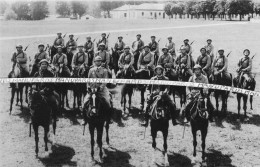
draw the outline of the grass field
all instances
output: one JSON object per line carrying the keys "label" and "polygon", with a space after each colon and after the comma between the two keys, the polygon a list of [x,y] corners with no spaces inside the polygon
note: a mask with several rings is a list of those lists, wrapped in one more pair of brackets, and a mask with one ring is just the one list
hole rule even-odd
{"label": "grass field", "polygon": [[[238,60],[242,55],[242,51],[246,48],[250,49],[252,54],[259,52],[259,46],[260,24],[247,22],[210,21],[195,20],[191,21],[185,20],[116,20],[100,19],[102,20],[76,21],[42,21],[28,22],[20,21],[0,22],[0,77],[6,77],[11,68],[11,64],[10,60],[16,44],[20,42],[24,46],[31,44],[27,50],[27,54],[32,57],[37,51],[37,44],[41,42],[52,44],[54,37],[52,35],[59,31],[66,33],[83,33],[79,39],[79,43],[84,42],[87,35],[85,32],[90,32],[93,39],[100,36],[96,31],[111,32],[109,39],[110,47],[116,42],[118,36],[122,35],[126,44],[130,45],[135,39],[136,33],[141,33],[145,43],[148,43],[151,35],[157,35],[157,40],[161,37],[160,47],[166,43],[167,36],[171,35],[178,49],[184,38],[188,38],[192,41],[195,40],[193,46],[194,52],[194,59],[198,57],[200,48],[205,45],[206,38],[212,38],[215,48],[223,47],[226,52],[233,51],[229,58],[229,71],[235,75],[236,64]],[[79,124],[82,118],[78,118],[73,111],[66,111],[63,118],[60,118],[57,129],[57,143],[53,148],[53,154],[48,158],[43,157],[44,150],[43,135],[42,128],[40,128],[40,159],[34,158],[34,137],[28,138],[28,131],[29,111],[26,107],[21,111],[18,107],[14,107],[13,113],[10,117],[8,113],[10,94],[11,94],[7,84],[0,86],[1,97],[0,102],[0,120],[1,124],[0,131],[1,146],[0,157],[0,166],[114,166],[161,166],[163,161],[162,155],[159,150],[157,156],[158,165],[151,165],[152,147],[149,127],[146,131],[146,138],[143,140],[144,130],[139,124],[141,116],[137,114],[140,100],[139,92],[135,92],[133,100],[133,107],[127,120],[123,120],[116,118],[110,129],[110,135],[111,143],[114,149],[108,148],[104,150],[107,156],[103,165],[99,164],[88,164],[88,158],[90,155],[90,138],[88,132],[82,137],[82,128]],[[253,110],[248,110],[249,116],[249,121],[241,123],[236,121],[237,105],[235,94],[228,100],[228,116],[221,122],[214,123],[210,125],[206,143],[207,153],[207,166],[260,166],[259,154],[260,146],[260,116],[258,110],[260,106],[259,96],[254,99]],[[192,150],[192,138],[190,127],[186,127],[184,140],[182,136],[183,127],[179,125],[174,127],[171,125],[169,131],[168,142],[169,158],[170,166],[191,166]],[[260,84],[260,59],[259,54],[255,56],[253,63],[253,71],[256,75],[256,82]],[[117,110],[120,104],[120,94],[116,94],[114,100],[114,105]],[[157,142],[158,149],[162,149],[162,136],[159,132]],[[199,139],[197,150],[201,150]],[[44,35],[45,37],[37,38],[38,35]],[[132,30],[128,32],[122,31],[128,29]],[[256,90],[259,91],[260,87],[257,85]],[[198,152],[198,159],[202,153]],[[199,162],[193,166],[200,166]],[[143,29],[139,32],[135,29]],[[18,38],[25,35],[27,37]],[[162,28],[162,30],[155,29]]]}

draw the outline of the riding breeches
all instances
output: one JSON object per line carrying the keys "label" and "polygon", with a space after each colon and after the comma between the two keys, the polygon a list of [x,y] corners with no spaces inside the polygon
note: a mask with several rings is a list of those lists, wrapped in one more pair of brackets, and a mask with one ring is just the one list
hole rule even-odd
{"label": "riding breeches", "polygon": [[[112,103],[112,99],[110,93],[107,88],[108,87],[104,87],[102,91],[98,91],[97,93],[97,97],[98,97],[103,100],[102,101],[104,104],[104,108],[109,108],[109,109],[113,106],[111,105]],[[91,97],[90,94],[87,94],[84,99],[84,104],[89,101]]]}
{"label": "riding breeches", "polygon": [[[243,72],[243,77],[244,77],[246,81],[251,81],[253,77],[251,72]],[[242,73],[237,73],[235,79],[236,77],[239,81],[240,74]]]}

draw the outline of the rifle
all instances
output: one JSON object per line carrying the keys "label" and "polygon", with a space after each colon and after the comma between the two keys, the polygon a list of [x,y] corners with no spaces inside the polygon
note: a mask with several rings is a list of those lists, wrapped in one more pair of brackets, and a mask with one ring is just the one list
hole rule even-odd
{"label": "rifle", "polygon": [[96,38],[93,40],[93,44],[95,42]]}
{"label": "rifle", "polygon": [[252,56],[251,60],[252,59],[255,57],[256,53]]}
{"label": "rifle", "polygon": [[190,44],[191,46],[195,41],[195,40]]}
{"label": "rifle", "polygon": [[48,47],[49,49],[49,45],[48,43],[44,51],[47,51]]}
{"label": "rifle", "polygon": [[158,44],[160,42],[161,38],[158,40]]}
{"label": "rifle", "polygon": [[230,51],[227,56],[228,57],[232,52],[233,51]]}
{"label": "rifle", "polygon": [[106,38],[107,40],[109,38],[110,34],[110,32]]}
{"label": "rifle", "polygon": [[68,33],[65,33],[62,38],[65,38],[67,34]]}
{"label": "rifle", "polygon": [[75,40],[78,41],[79,37]]}
{"label": "rifle", "polygon": [[30,44],[29,44],[25,47],[24,51],[26,51]]}

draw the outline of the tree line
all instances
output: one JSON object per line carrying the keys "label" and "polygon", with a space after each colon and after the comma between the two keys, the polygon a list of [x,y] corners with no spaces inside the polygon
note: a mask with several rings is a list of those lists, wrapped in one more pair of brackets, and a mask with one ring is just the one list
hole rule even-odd
{"label": "tree line", "polygon": [[176,19],[179,14],[179,18],[183,18],[183,15],[187,15],[187,18],[189,18],[193,19],[194,17],[199,19],[201,16],[205,19],[210,19],[211,18],[214,20],[216,16],[217,16],[222,19],[227,19],[227,15],[230,20],[231,20],[234,15],[237,16],[239,15],[241,21],[244,16],[244,15],[251,14],[253,18],[254,13],[259,15],[260,13],[260,5],[259,3],[255,3],[250,0],[207,0],[203,1],[189,0],[190,1],[183,2],[179,1],[179,2],[174,1],[166,3],[164,9],[165,13],[170,17],[168,18],[172,18],[175,16]]}

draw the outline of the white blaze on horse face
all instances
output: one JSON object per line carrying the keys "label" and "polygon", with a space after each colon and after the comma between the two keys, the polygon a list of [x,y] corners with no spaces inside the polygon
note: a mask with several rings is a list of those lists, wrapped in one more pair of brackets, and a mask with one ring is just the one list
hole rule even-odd
{"label": "white blaze on horse face", "polygon": [[95,107],[96,109],[95,103],[96,105],[95,100],[96,100],[96,96],[95,92],[92,96],[93,101],[93,105],[91,106],[93,106],[93,110],[92,110],[95,114],[96,112]]}

